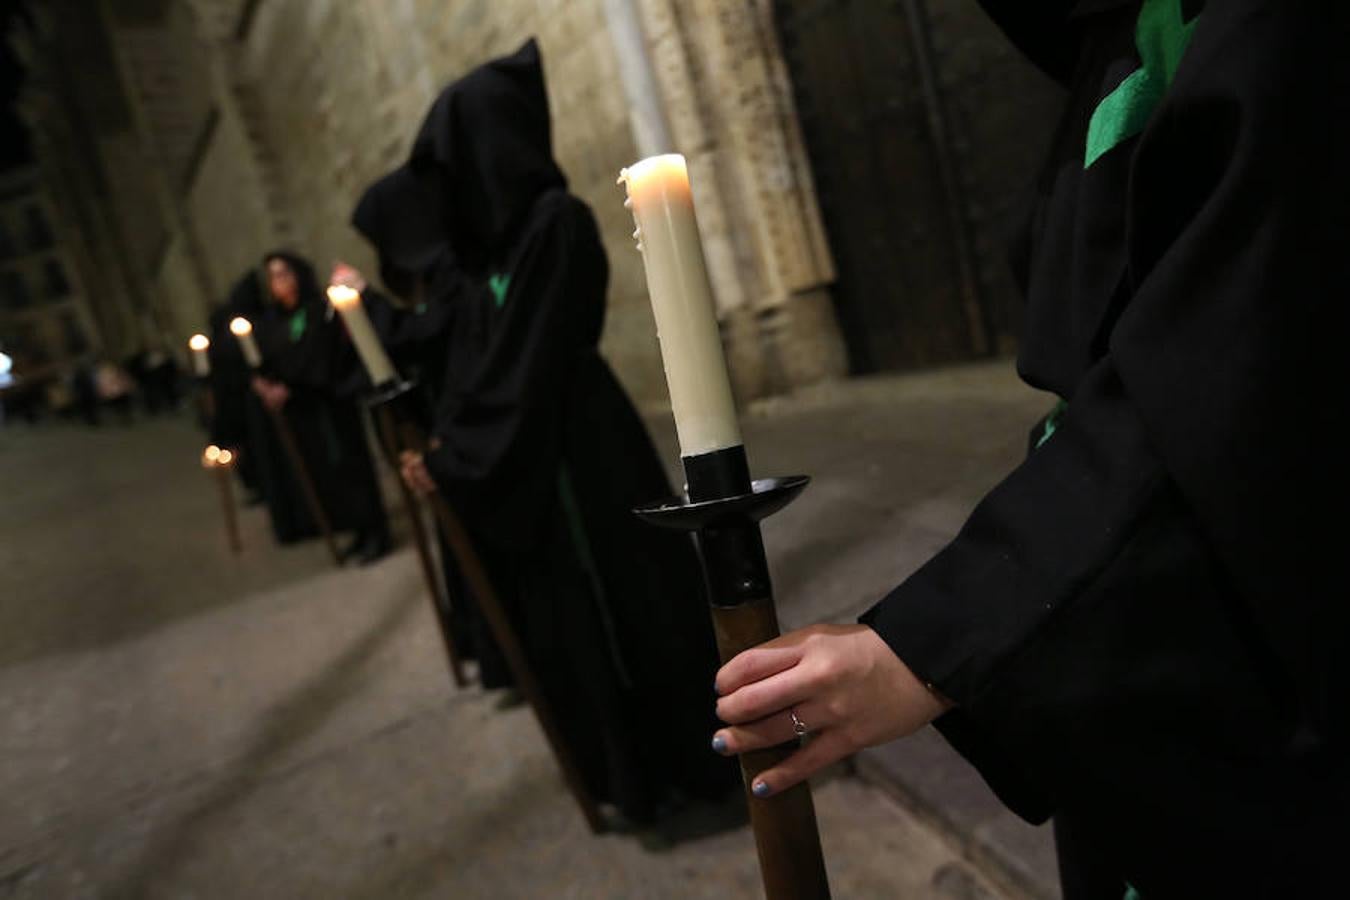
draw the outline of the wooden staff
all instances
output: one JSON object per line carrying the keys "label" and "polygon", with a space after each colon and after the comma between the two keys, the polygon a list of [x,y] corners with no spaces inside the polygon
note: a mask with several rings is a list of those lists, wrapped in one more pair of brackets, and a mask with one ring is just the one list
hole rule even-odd
{"label": "wooden staff", "polygon": [[[581,809],[591,831],[598,834],[605,830],[604,820],[558,725],[558,718],[546,698],[539,682],[529,664],[516,630],[500,600],[464,526],[441,494],[437,493],[428,499],[452,553],[464,576],[522,694],[530,706],[558,763],[567,785]],[[396,419],[395,433],[398,449],[426,453],[429,448],[426,434],[415,424],[405,417]]]}
{"label": "wooden staff", "polygon": [[329,551],[338,567],[342,565],[342,557],[336,545],[330,523],[321,503],[315,484],[297,443],[292,430],[282,411],[268,408],[276,432],[282,443],[303,493],[311,515],[319,528]]}
{"label": "wooden staff", "polygon": [[[784,745],[743,753],[739,756],[766,896],[770,900],[793,898],[816,900],[829,897],[829,887],[817,828],[812,795],[806,782],[766,798],[757,797],[749,789],[761,773],[782,763],[800,747],[796,740]],[[772,598],[765,597],[733,607],[713,608],[712,617],[721,659],[725,662],[780,635]]]}
{"label": "wooden staff", "polygon": [[238,555],[243,551],[231,483],[231,468],[234,457],[233,451],[223,450],[215,468],[215,473],[221,496],[226,528],[227,542],[234,554]]}
{"label": "wooden staff", "polygon": [[[303,493],[311,515],[322,534],[326,544],[336,564],[342,566],[342,558],[337,548],[328,518],[323,508],[310,472],[300,451],[293,432],[282,410],[272,408],[264,403],[277,434],[284,448]],[[253,335],[253,324],[245,317],[237,316],[230,323],[230,330],[237,340],[246,364],[253,376],[260,376],[263,359]]]}
{"label": "wooden staff", "polygon": [[[465,688],[469,683],[454,643],[450,613],[450,599],[437,574],[428,533],[422,515],[422,506],[400,475],[397,481],[406,511],[412,525],[415,546],[437,621],[453,679],[457,688]],[[379,433],[388,458],[398,474],[399,453],[392,413],[388,406],[375,406]]]}
{"label": "wooden staff", "polygon": [[[688,496],[637,510],[639,517],[659,526],[693,532],[711,608],[712,620],[721,659],[725,662],[780,635],[759,521],[791,502],[808,483],[804,476],[751,482],[743,445],[703,455],[683,458]],[[783,745],[740,754],[739,758],[766,897],[770,900],[826,900],[830,893],[810,788],[806,781],[767,797],[756,797],[751,787],[761,773],[779,764],[800,747],[796,738]]]}
{"label": "wooden staff", "polygon": [[216,480],[220,492],[227,545],[235,555],[241,554],[242,548],[237,519],[230,482],[230,468],[235,458],[235,453],[228,449],[223,449],[215,445],[210,445],[203,451],[202,464],[208,475]]}

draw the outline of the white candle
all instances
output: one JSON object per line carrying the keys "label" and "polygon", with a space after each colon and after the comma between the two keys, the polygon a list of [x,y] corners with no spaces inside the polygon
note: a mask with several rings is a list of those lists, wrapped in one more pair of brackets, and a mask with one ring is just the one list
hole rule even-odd
{"label": "white candle", "polygon": [[210,343],[209,339],[202,333],[192,335],[189,341],[189,347],[191,352],[194,374],[200,377],[207,377],[210,373],[210,364],[208,354]]}
{"label": "white candle", "polygon": [[689,458],[742,444],[712,296],[697,226],[685,158],[677,153],[647,158],[621,171],[620,182],[625,184],[637,227],[638,246],[643,255],[647,278],[682,455]]}
{"label": "white candle", "polygon": [[376,333],[362,304],[359,292],[349,286],[336,284],[328,286],[327,293],[330,301],[340,314],[360,358],[371,379],[373,385],[379,386],[397,379],[397,374]]}
{"label": "white candle", "polygon": [[252,324],[244,317],[235,317],[230,324],[230,329],[237,339],[246,362],[250,368],[259,368],[262,363],[262,357],[252,333]]}

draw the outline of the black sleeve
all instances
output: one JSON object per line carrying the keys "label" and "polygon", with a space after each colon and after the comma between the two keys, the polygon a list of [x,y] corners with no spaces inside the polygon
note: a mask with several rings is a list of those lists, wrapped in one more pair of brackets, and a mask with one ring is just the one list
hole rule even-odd
{"label": "black sleeve", "polygon": [[429,470],[441,486],[459,494],[460,503],[491,507],[490,517],[506,523],[514,516],[527,517],[513,506],[513,497],[525,505],[553,488],[561,429],[557,419],[565,413],[564,400],[581,353],[593,351],[603,319],[607,265],[593,217],[581,201],[561,195],[542,202],[518,259],[513,266],[508,293],[488,347],[468,384],[456,385],[447,411],[439,413],[436,429],[442,446],[426,456]]}
{"label": "black sleeve", "polygon": [[[1239,607],[1206,609],[1216,636],[1233,622],[1246,623],[1252,654],[1270,653],[1287,712],[1321,735],[1346,737],[1348,672],[1338,660],[1350,593],[1329,523],[1344,519],[1346,443],[1336,346],[1347,332],[1342,297],[1347,280],[1346,150],[1346,63],[1333,44],[1327,4],[1242,0],[1205,11],[1172,90],[1136,149],[1128,214],[1131,299],[1110,336],[1107,353],[1077,388],[1057,433],[981,502],[955,540],[864,617],[904,661],[958,703],[957,730],[983,732],[984,745],[1022,748],[1022,758],[994,760],[990,767],[1035,768],[1036,737],[1073,733],[1072,719],[1106,702],[1104,692],[1086,689],[1074,672],[1094,666],[1102,644],[1080,640],[1095,616],[1078,610],[1129,545],[1186,519],[1199,535],[1164,573],[1211,552]],[[1194,643],[1180,648],[1166,638],[1200,603],[1179,594],[1172,614],[1141,602],[1133,615],[1150,617],[1139,641],[1111,647],[1113,672],[1153,672],[1149,699],[1118,708],[1120,729],[1178,689],[1171,676],[1200,668],[1212,642],[1198,629]],[[1059,774],[1042,766],[1041,777],[1052,783]]]}
{"label": "black sleeve", "polygon": [[1067,603],[1113,560],[1144,513],[1166,475],[1160,459],[1150,445],[1140,417],[1128,399],[1110,358],[1101,361],[1075,394],[1052,437],[981,502],[953,542],[863,617],[908,665],[958,704],[967,705],[998,675],[1003,664],[1027,644],[1050,615]]}

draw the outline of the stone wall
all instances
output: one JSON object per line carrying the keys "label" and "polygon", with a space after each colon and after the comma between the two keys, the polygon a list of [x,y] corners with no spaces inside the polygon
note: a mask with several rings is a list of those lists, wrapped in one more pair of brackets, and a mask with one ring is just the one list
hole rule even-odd
{"label": "stone wall", "polygon": [[244,269],[257,265],[262,249],[280,241],[268,206],[264,182],[243,124],[234,105],[223,105],[212,140],[203,155],[186,200],[186,207],[201,245],[208,250],[204,254],[213,290],[212,303],[221,302]]}
{"label": "stone wall", "polygon": [[[202,302],[196,274],[184,241],[181,236],[174,239],[163,254],[155,280],[156,293],[161,299],[162,318],[156,323],[161,335],[179,337],[206,330],[207,320],[206,307]],[[175,340],[175,350],[179,341]]]}
{"label": "stone wall", "polygon": [[[595,211],[611,264],[610,305],[603,349],[632,393],[648,401],[662,396],[664,389],[640,260],[629,236],[633,226],[614,181],[620,167],[634,160],[635,152],[615,58],[599,0],[494,0],[351,2],[324,0],[269,0],[261,5],[239,52],[238,74],[257,103],[263,155],[271,161],[284,194],[276,199],[294,221],[294,245],[324,267],[340,257],[373,271],[373,257],[347,222],[365,185],[403,161],[415,132],[439,88],[490,57],[510,52],[531,35],[539,40],[548,78],[556,155],[575,192]],[[207,197],[193,200],[204,233],[229,231],[207,207]]]}
{"label": "stone wall", "polygon": [[[619,169],[639,157],[634,132],[645,134],[644,152],[675,150],[688,155],[715,295],[738,397],[743,401],[840,373],[845,367],[827,290],[834,273],[766,0],[133,0],[98,0],[99,16],[58,21],[55,31],[68,33],[66,60],[86,60],[78,80],[52,91],[76,97],[95,132],[104,195],[95,200],[118,234],[94,256],[125,256],[127,294],[177,324],[198,321],[245,267],[282,244],[310,256],[322,270],[342,259],[374,274],[374,255],[347,222],[364,187],[401,162],[438,89],[491,57],[510,52],[533,35],[540,44],[549,86],[555,153],[575,192],[595,212],[611,266],[608,317],[601,348],[639,404],[661,405],[666,393],[641,260],[630,239],[633,225],[615,181]],[[658,149],[634,121],[656,122],[664,145]],[[50,0],[70,11],[77,0]]]}

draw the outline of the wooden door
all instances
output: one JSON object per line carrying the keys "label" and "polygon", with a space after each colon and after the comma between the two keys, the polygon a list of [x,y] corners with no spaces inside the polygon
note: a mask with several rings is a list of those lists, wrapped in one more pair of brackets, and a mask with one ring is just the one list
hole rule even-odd
{"label": "wooden door", "polygon": [[1057,91],[1016,54],[970,0],[774,0],[774,12],[837,269],[836,304],[855,372],[913,368],[973,358],[1007,347],[1016,328],[1015,302],[1003,254],[1011,212],[1034,174],[1035,162],[1052,126],[1059,101]]}

